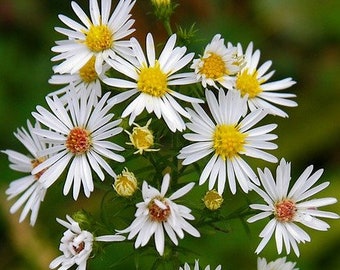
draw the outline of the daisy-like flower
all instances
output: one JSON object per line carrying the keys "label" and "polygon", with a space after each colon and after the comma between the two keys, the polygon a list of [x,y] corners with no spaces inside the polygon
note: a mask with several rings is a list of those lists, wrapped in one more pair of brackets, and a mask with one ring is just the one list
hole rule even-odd
{"label": "daisy-like flower", "polygon": [[130,29],[134,22],[131,18],[129,13],[134,5],[136,1],[128,0],[120,0],[112,14],[110,14],[112,0],[101,0],[101,7],[99,10],[99,5],[97,0],[89,0],[90,19],[76,2],[71,2],[72,8],[82,23],[81,24],[63,15],[59,15],[59,19],[71,29],[56,27],[56,31],[68,37],[68,40],[56,41],[56,45],[51,50],[60,54],[52,58],[52,62],[62,60],[64,61],[53,68],[56,73],[75,73],[81,68],[93,57],[95,57],[95,69],[98,75],[102,73],[103,63],[110,57],[114,58],[117,54],[131,54],[128,48],[128,41],[121,40],[132,33],[135,29]]}
{"label": "daisy-like flower", "polygon": [[234,88],[240,92],[242,96],[247,96],[249,109],[253,110],[257,108],[261,108],[268,109],[270,114],[286,117],[289,116],[282,110],[275,106],[279,105],[291,107],[297,106],[296,102],[289,99],[295,97],[295,94],[277,92],[290,87],[296,83],[291,78],[287,78],[277,81],[267,82],[273,75],[275,71],[273,71],[266,73],[272,64],[272,61],[267,61],[257,68],[260,57],[260,51],[256,50],[253,54],[253,43],[251,42],[248,46],[244,54],[243,53],[242,46],[238,43],[238,56],[242,57],[243,55],[245,64],[236,76]]}
{"label": "daisy-like flower", "polygon": [[306,200],[308,198],[326,188],[330,182],[325,182],[312,188],[324,171],[321,169],[312,174],[313,166],[307,167],[291,188],[289,191],[291,176],[291,165],[282,158],[276,172],[276,182],[268,168],[266,168],[262,171],[258,169],[260,180],[264,190],[254,185],[252,188],[257,193],[265,200],[266,204],[250,204],[251,209],[261,210],[261,212],[248,219],[248,222],[253,222],[271,216],[272,218],[260,233],[262,239],[255,252],[259,254],[275,232],[276,245],[278,253],[280,254],[284,243],[288,255],[290,251],[291,246],[298,257],[299,255],[298,243],[311,240],[308,234],[295,223],[299,222],[308,227],[325,232],[330,226],[325,222],[319,219],[318,217],[337,219],[339,215],[329,212],[318,210],[318,207],[334,204],[338,201],[334,198],[325,198]]}
{"label": "daisy-like flower", "polygon": [[202,100],[186,96],[168,88],[177,85],[184,85],[196,82],[194,72],[174,74],[188,64],[192,59],[194,55],[192,52],[186,55],[186,47],[175,47],[176,39],[175,33],[169,38],[158,59],[156,59],[154,41],[152,36],[149,32],[146,39],[146,44],[147,58],[145,57],[140,45],[135,38],[130,39],[133,53],[136,57],[135,61],[127,61],[117,56],[114,60],[108,60],[108,64],[134,81],[128,81],[123,79],[113,78],[107,78],[102,81],[107,84],[112,86],[131,90],[125,91],[113,97],[112,102],[120,103],[135,95],[139,95],[126,107],[122,114],[122,118],[130,115],[129,122],[130,126],[134,120],[145,108],[148,113],[154,112],[158,118],[163,118],[170,130],[174,132],[177,130],[181,131],[185,129],[185,124],[180,115],[190,118],[190,116],[173,97],[192,103],[203,102]]}
{"label": "daisy-like flower", "polygon": [[209,189],[213,189],[216,181],[218,181],[217,190],[219,194],[222,194],[225,188],[226,178],[228,178],[229,186],[232,193],[236,194],[236,179],[244,192],[248,192],[250,180],[259,185],[258,179],[255,173],[242,157],[243,155],[261,159],[271,162],[277,162],[277,159],[272,155],[262,150],[276,149],[277,145],[269,141],[276,139],[278,136],[268,133],[276,128],[277,124],[270,124],[259,127],[253,128],[257,123],[267,115],[266,111],[258,109],[250,113],[243,118],[247,110],[246,98],[240,96],[239,92],[230,89],[225,95],[223,88],[218,91],[218,101],[213,92],[206,89],[206,94],[207,104],[214,120],[211,119],[201,106],[197,104],[192,104],[195,110],[187,109],[191,116],[191,122],[187,123],[187,126],[193,133],[184,134],[184,138],[195,143],[181,148],[178,158],[183,160],[182,164],[187,165],[197,161],[207,156],[212,155],[201,174],[199,181],[200,186],[209,178]]}
{"label": "daisy-like flower", "polygon": [[151,148],[153,146],[154,142],[154,138],[152,130],[148,128],[150,124],[152,119],[149,119],[145,126],[139,126],[138,124],[134,123],[133,123],[136,127],[133,128],[132,133],[125,131],[129,136],[131,142],[127,143],[129,145],[133,145],[137,150],[133,153],[135,154],[140,153],[138,154],[143,154],[144,150],[146,152],[154,151],[158,151],[161,149],[157,149]]}
{"label": "daisy-like flower", "polygon": [[92,168],[101,180],[104,180],[104,174],[101,167],[110,175],[114,177],[117,176],[103,157],[120,162],[124,161],[123,157],[112,151],[122,151],[124,148],[112,142],[106,140],[120,133],[123,129],[117,126],[122,120],[111,121],[113,114],[106,114],[113,106],[106,103],[110,93],[106,93],[97,103],[94,96],[81,95],[80,99],[75,91],[70,91],[67,95],[67,102],[65,105],[57,96],[45,98],[52,112],[50,112],[41,106],[37,106],[37,112],[32,113],[35,118],[41,123],[45,125],[49,130],[40,128],[34,130],[35,133],[43,138],[47,142],[54,145],[44,151],[52,156],[37,166],[32,172],[34,174],[42,170],[46,170],[39,180],[43,183],[46,189],[55,182],[63,172],[70,162],[63,193],[67,195],[73,183],[73,196],[76,201],[79,193],[81,185],[86,196],[89,197],[94,188],[92,174]]}
{"label": "daisy-like flower", "polygon": [[[187,263],[185,263],[183,268],[181,267],[180,266],[179,270],[189,270],[191,269],[189,264]],[[199,261],[200,260],[195,260],[195,264],[193,270],[200,270]],[[216,270],[220,270],[222,269],[221,265],[219,265],[214,269]],[[204,270],[210,270],[210,265],[209,265],[205,267]]]}
{"label": "daisy-like flower", "polygon": [[212,86],[218,89],[217,83],[221,84],[224,87],[229,89],[232,88],[234,79],[233,75],[240,71],[241,65],[240,58],[237,57],[237,47],[228,46],[228,47],[225,46],[224,41],[220,34],[216,34],[213,38],[211,42],[206,47],[203,55],[198,59],[194,59],[191,66],[195,71],[198,81],[201,81],[203,87]]}
{"label": "daisy-like flower", "polygon": [[[11,182],[9,187],[6,191],[9,200],[21,194],[19,199],[16,201],[10,209],[10,213],[15,213],[20,207],[24,206],[19,219],[21,223],[31,211],[30,222],[31,226],[34,226],[37,218],[41,202],[43,201],[46,193],[46,189],[42,184],[40,180],[41,175],[44,173],[44,170],[38,171],[32,175],[31,173],[33,169],[48,157],[38,153],[46,149],[47,145],[38,138],[38,136],[33,133],[33,127],[31,123],[27,121],[28,132],[25,128],[17,129],[17,133],[14,133],[15,137],[24,145],[29,152],[30,156],[25,155],[13,150],[6,150],[2,152],[8,155],[8,158],[11,163],[10,168],[16,171],[27,173],[30,174]],[[40,127],[38,121],[35,125],[36,129]]]}
{"label": "daisy-like flower", "polygon": [[122,233],[129,233],[128,238],[129,240],[138,235],[135,242],[135,248],[146,245],[154,234],[154,237],[156,249],[162,256],[164,252],[165,239],[164,230],[175,245],[178,245],[177,235],[181,240],[184,236],[184,231],[196,237],[200,237],[200,233],[189,223],[185,220],[193,220],[194,218],[190,213],[191,211],[188,207],[177,204],[173,201],[181,197],[190,191],[193,187],[195,183],[190,183],[178,190],[169,197],[164,197],[167,191],[170,183],[170,177],[167,173],[163,178],[160,192],[159,190],[149,185],[144,180],[142,187],[142,195],[144,201],[136,204],[137,209],[135,213],[135,219],[130,226],[125,229],[117,232]]}
{"label": "daisy-like flower", "polygon": [[102,94],[101,79],[103,75],[111,66],[104,64],[103,69],[101,74],[98,74],[95,69],[95,57],[93,56],[86,64],[73,74],[56,74],[51,77],[49,81],[50,84],[63,85],[67,85],[60,89],[49,94],[48,96],[58,95],[62,100],[66,102],[66,100],[63,96],[69,91],[70,87],[69,85],[72,84],[76,92],[80,95],[84,95],[84,90],[86,95],[92,94],[99,98],[100,98]]}
{"label": "daisy-like flower", "polygon": [[67,221],[62,220],[57,218],[58,223],[62,225],[67,228],[62,237],[59,249],[63,254],[56,258],[50,263],[49,268],[53,269],[57,268],[61,270],[65,270],[70,268],[74,265],[77,265],[77,270],[86,270],[87,261],[91,254],[94,241],[111,242],[123,241],[126,237],[119,235],[106,235],[102,236],[94,237],[92,233],[88,231],[80,229],[79,223],[74,220],[69,216],[66,216]]}
{"label": "daisy-like flower", "polygon": [[294,261],[294,263],[292,262],[286,261],[286,257],[282,257],[284,258],[278,258],[277,260],[267,263],[266,259],[264,258],[258,258],[257,263],[257,270],[297,270],[300,268],[294,268],[296,264]]}

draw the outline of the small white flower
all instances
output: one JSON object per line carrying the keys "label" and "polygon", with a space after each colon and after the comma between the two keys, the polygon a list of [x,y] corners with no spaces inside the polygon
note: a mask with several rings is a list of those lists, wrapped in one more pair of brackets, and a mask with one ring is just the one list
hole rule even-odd
{"label": "small white flower", "polygon": [[298,270],[298,268],[294,268],[296,264],[294,261],[294,263],[292,262],[286,261],[286,257],[282,257],[284,258],[278,258],[277,260],[267,263],[266,259],[264,258],[258,258],[257,263],[257,270]]}
{"label": "small white flower", "polygon": [[61,63],[53,68],[56,73],[75,73],[89,61],[93,57],[95,57],[95,69],[98,74],[102,74],[102,68],[103,64],[109,57],[114,58],[117,54],[130,54],[128,47],[128,41],[121,40],[132,33],[135,29],[130,29],[134,22],[131,18],[129,13],[134,5],[136,1],[128,0],[120,0],[111,16],[110,13],[112,0],[101,0],[101,7],[99,10],[98,0],[89,0],[90,19],[77,3],[72,1],[71,4],[73,10],[80,20],[81,24],[63,15],[59,15],[59,19],[71,29],[56,27],[56,31],[68,37],[68,39],[55,42],[58,44],[51,49],[60,54],[52,58],[52,61],[65,60]]}
{"label": "small white flower", "polygon": [[60,97],[62,101],[66,102],[66,98],[63,96],[70,90],[70,83],[78,94],[79,95],[88,95],[92,94],[99,98],[100,98],[102,94],[101,79],[103,75],[110,67],[106,64],[104,64],[103,69],[101,74],[98,74],[95,70],[95,58],[94,56],[78,71],[73,74],[56,74],[51,77],[49,81],[50,84],[61,85],[67,85],[62,88],[49,94],[48,96],[52,96],[56,95]]}
{"label": "small white flower", "polygon": [[263,238],[255,252],[258,254],[265,246],[275,232],[275,237],[278,253],[282,253],[282,248],[284,243],[288,255],[290,251],[291,246],[298,257],[299,255],[298,243],[303,242],[310,241],[309,235],[295,223],[299,222],[306,226],[317,230],[324,231],[328,230],[329,226],[326,222],[322,221],[318,217],[337,219],[339,215],[329,212],[318,210],[318,207],[334,204],[338,201],[334,198],[325,198],[306,200],[308,198],[326,188],[330,182],[325,182],[312,188],[323,173],[321,169],[312,174],[313,166],[309,166],[305,170],[289,190],[291,177],[291,165],[282,159],[276,171],[276,182],[268,168],[265,168],[263,172],[258,168],[260,179],[264,191],[255,185],[251,188],[265,200],[266,204],[251,204],[250,208],[262,211],[249,219],[248,222],[254,222],[263,218],[272,217],[271,219],[261,232],[259,237]]}
{"label": "small white flower", "polygon": [[213,38],[211,42],[206,47],[203,55],[198,59],[194,59],[191,66],[195,71],[197,78],[197,80],[202,82],[203,87],[207,87],[209,85],[218,88],[216,81],[224,87],[229,89],[232,88],[234,79],[233,75],[240,71],[240,62],[237,56],[237,48],[230,46],[227,48],[224,43],[224,39],[222,38],[220,34],[216,34]]}
{"label": "small white flower", "polygon": [[63,172],[69,163],[70,163],[64,187],[64,194],[67,195],[73,183],[73,196],[76,201],[79,194],[81,185],[86,196],[89,197],[94,188],[91,168],[93,169],[101,180],[104,180],[104,174],[102,168],[113,177],[117,176],[107,162],[103,157],[120,162],[124,161],[123,157],[112,151],[121,151],[125,148],[105,139],[111,138],[120,133],[123,129],[117,126],[122,120],[111,121],[113,113],[106,114],[113,106],[106,103],[110,93],[107,93],[97,102],[94,96],[81,95],[79,100],[76,91],[71,91],[66,95],[67,103],[63,104],[57,96],[45,98],[52,112],[50,112],[41,106],[37,106],[37,112],[32,113],[35,118],[41,123],[45,125],[48,129],[37,128],[33,131],[53,146],[43,151],[44,153],[54,155],[37,166],[32,172],[34,174],[42,170],[46,170],[40,179],[46,188],[53,184]]}
{"label": "small white flower", "polygon": [[88,231],[81,229],[78,223],[69,216],[66,215],[67,221],[62,220],[57,218],[58,223],[62,225],[67,228],[62,237],[59,249],[63,254],[56,258],[50,263],[49,268],[52,269],[59,267],[58,269],[63,270],[70,269],[73,265],[77,265],[77,270],[85,270],[86,268],[87,261],[91,255],[93,243],[95,241],[113,242],[125,240],[125,237],[120,235],[107,235],[96,237],[94,237],[92,233]]}
{"label": "small white flower", "polygon": [[[8,158],[11,163],[10,168],[16,171],[27,173],[30,174],[11,182],[9,187],[6,191],[6,195],[8,195],[8,199],[11,199],[21,194],[20,198],[13,205],[10,209],[11,214],[15,213],[18,209],[24,205],[24,206],[18,222],[22,222],[31,210],[30,223],[34,227],[37,218],[41,202],[43,201],[46,193],[46,188],[41,184],[40,178],[44,171],[40,170],[31,175],[33,169],[47,158],[47,156],[43,156],[38,153],[46,149],[47,145],[38,138],[38,136],[33,133],[33,127],[28,120],[27,123],[28,131],[23,128],[17,130],[17,133],[14,133],[15,137],[23,144],[30,153],[30,156],[25,155],[13,150],[6,150],[2,152],[8,155]],[[37,121],[35,128],[41,127]]]}
{"label": "small white flower", "polygon": [[250,113],[242,119],[247,110],[246,98],[241,98],[239,92],[230,89],[225,95],[223,88],[218,91],[218,101],[213,92],[206,89],[206,94],[207,104],[213,118],[213,121],[199,104],[192,104],[195,110],[187,109],[191,116],[191,122],[187,123],[187,128],[194,132],[182,135],[186,139],[195,143],[184,147],[180,150],[179,159],[184,159],[182,164],[187,165],[195,162],[209,155],[212,156],[202,172],[199,181],[199,185],[203,184],[209,177],[209,190],[213,189],[216,181],[218,181],[217,190],[219,194],[223,193],[226,181],[228,179],[230,190],[234,195],[236,192],[236,179],[244,192],[248,192],[250,180],[259,185],[258,179],[255,173],[242,157],[244,155],[265,160],[269,162],[277,162],[277,159],[272,155],[262,150],[276,149],[277,145],[269,141],[276,139],[278,136],[268,133],[276,128],[277,124],[270,124],[259,127],[253,128],[257,123],[267,115],[266,111],[258,109]]}
{"label": "small white flower", "polygon": [[247,96],[249,109],[252,110],[259,108],[268,109],[270,114],[286,117],[289,116],[282,110],[275,106],[279,105],[291,107],[297,106],[296,102],[289,99],[296,96],[294,94],[286,93],[280,93],[276,92],[290,87],[296,83],[291,78],[287,78],[277,81],[267,82],[273,75],[275,71],[272,71],[266,74],[272,63],[272,61],[267,61],[257,68],[260,57],[260,51],[256,50],[253,54],[253,43],[251,42],[248,46],[244,54],[241,45],[238,43],[238,56],[244,58],[245,65],[243,66],[241,70],[236,76],[234,88],[240,92],[242,96]]}
{"label": "small white flower", "polygon": [[154,112],[157,118],[163,118],[170,130],[174,132],[177,130],[181,131],[185,129],[185,124],[180,115],[190,119],[190,116],[173,97],[192,103],[203,102],[202,100],[186,96],[175,91],[169,88],[178,85],[184,85],[197,82],[193,72],[174,74],[188,64],[192,59],[194,55],[192,52],[186,55],[186,47],[175,47],[176,39],[175,33],[169,38],[158,59],[156,59],[154,41],[152,36],[149,32],[146,39],[146,46],[147,58],[146,58],[138,41],[134,38],[131,39],[131,46],[136,59],[129,62],[119,57],[108,61],[112,67],[133,80],[133,81],[115,78],[107,78],[103,79],[104,83],[112,86],[132,90],[125,91],[115,96],[111,100],[115,103],[119,103],[124,101],[135,95],[138,95],[125,109],[122,114],[122,118],[130,115],[129,124],[131,125],[136,117],[145,109],[149,113]]}
{"label": "small white flower", "polygon": [[[193,270],[200,270],[199,261],[200,260],[195,260],[195,264]],[[188,263],[185,263],[184,266],[184,268],[180,267],[179,270],[189,270],[191,269]],[[217,266],[215,269],[215,270],[219,270],[223,269],[221,267],[221,265]],[[205,267],[204,270],[210,270],[210,265],[209,265]]]}
{"label": "small white flower", "polygon": [[117,232],[122,233],[129,233],[128,238],[129,240],[137,236],[135,243],[135,248],[146,245],[154,234],[154,237],[156,248],[160,255],[163,255],[165,242],[164,230],[175,245],[178,245],[177,235],[181,240],[184,236],[184,231],[196,237],[200,237],[200,233],[190,224],[185,220],[192,220],[195,218],[190,214],[191,210],[187,207],[174,203],[173,200],[178,199],[190,191],[193,187],[195,183],[189,183],[174,193],[169,197],[164,197],[167,191],[170,183],[170,177],[167,173],[163,178],[160,192],[159,190],[149,185],[144,180],[142,187],[142,195],[144,201],[136,204],[137,209],[135,213],[135,219],[130,226],[125,229]]}

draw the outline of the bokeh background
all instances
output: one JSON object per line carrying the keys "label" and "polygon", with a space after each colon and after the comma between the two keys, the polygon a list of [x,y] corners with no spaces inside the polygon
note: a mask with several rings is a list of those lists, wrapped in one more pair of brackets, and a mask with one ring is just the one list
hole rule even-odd
{"label": "bokeh background", "polygon": [[[293,176],[298,176],[309,164],[314,164],[316,169],[325,168],[321,181],[330,181],[331,185],[319,195],[339,198],[340,184],[340,38],[340,2],[336,0],[321,1],[313,0],[258,0],[254,1],[222,0],[178,0],[179,5],[173,18],[173,28],[177,25],[188,29],[194,22],[197,30],[195,42],[188,44],[189,50],[202,53],[205,46],[217,32],[227,40],[235,44],[240,41],[245,47],[251,40],[261,52],[261,62],[271,59],[276,72],[273,79],[293,77],[298,83],[289,90],[297,95],[298,108],[288,108],[289,119],[271,118],[280,125],[275,132],[279,134],[277,156],[284,157],[293,164]],[[50,50],[55,40],[64,38],[52,29],[63,24],[56,17],[61,13],[75,18],[68,0],[0,0],[0,149],[24,150],[12,134],[18,127],[26,125],[26,119],[32,119],[31,113],[38,104],[45,105],[44,96],[55,89],[46,82],[52,74],[50,58],[54,55]],[[90,211],[98,211],[100,194],[94,193],[90,200],[81,199],[75,204],[70,197],[66,198],[61,195],[61,187],[50,190],[42,206],[36,226],[32,229],[27,220],[18,224],[19,214],[9,215],[9,209],[13,202],[6,200],[5,190],[11,180],[16,179],[21,175],[9,169],[6,155],[0,153],[0,269],[27,270],[48,269],[49,262],[59,254],[58,247],[63,228],[55,222],[55,217],[64,218],[65,214],[84,208]],[[221,263],[224,269],[256,269],[256,256],[252,253],[259,241],[258,234],[265,223],[258,222],[251,227],[250,235],[238,219],[223,225],[231,231],[227,234],[222,232],[206,233],[200,241],[184,240],[182,245],[203,253],[200,260],[202,265],[209,264],[214,267]],[[290,254],[289,259],[297,262],[298,268],[306,270],[320,269],[331,270],[340,269],[340,221],[329,220],[330,232],[318,232],[306,229],[312,239],[311,243],[300,245],[301,254],[300,259]],[[166,33],[161,23],[156,21],[151,12],[149,0],[138,0],[131,13],[135,19],[136,37],[143,43],[147,32],[153,32],[157,42],[164,42]],[[278,258],[272,241],[260,256],[272,260]],[[107,269],[110,265],[105,258],[89,263],[89,269]],[[111,250],[119,257],[120,252],[124,253],[124,249],[134,252],[130,244]],[[129,269],[133,264],[124,262],[112,269]],[[231,208],[238,204],[229,196],[224,203]],[[326,209],[340,213],[339,203]],[[77,0],[87,12],[87,0]],[[187,261],[193,261],[195,255],[189,255]]]}

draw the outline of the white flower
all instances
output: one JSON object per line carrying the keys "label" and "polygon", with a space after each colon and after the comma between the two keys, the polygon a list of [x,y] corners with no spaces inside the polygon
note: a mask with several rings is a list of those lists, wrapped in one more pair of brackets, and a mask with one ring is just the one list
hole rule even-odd
{"label": "white flower", "polygon": [[294,268],[296,264],[296,263],[291,262],[287,261],[286,263],[286,257],[282,258],[278,258],[277,260],[267,263],[266,259],[264,258],[258,258],[257,263],[257,270],[298,270],[298,268]]}
{"label": "white flower", "polygon": [[64,194],[67,195],[73,183],[73,196],[76,200],[78,196],[82,184],[85,195],[89,197],[94,188],[91,169],[93,169],[101,180],[104,180],[104,174],[102,168],[113,177],[117,176],[107,162],[100,156],[120,162],[124,161],[123,157],[111,151],[121,151],[125,148],[106,140],[120,133],[123,129],[117,126],[122,120],[111,121],[113,114],[106,114],[113,106],[106,103],[110,93],[106,93],[96,104],[94,95],[81,95],[80,100],[75,91],[71,91],[66,95],[67,101],[65,106],[57,96],[45,98],[52,112],[50,112],[41,106],[37,106],[37,112],[32,113],[35,118],[41,123],[45,125],[48,129],[35,129],[34,132],[53,145],[44,153],[54,155],[36,167],[32,172],[34,174],[42,170],[47,169],[40,179],[46,188],[53,184],[63,172],[68,164],[70,163],[64,187]]}
{"label": "white flower", "polygon": [[238,57],[244,57],[245,64],[242,68],[240,72],[236,75],[235,86],[234,86],[236,90],[240,91],[241,95],[248,97],[248,105],[251,111],[252,110],[259,108],[269,109],[270,114],[286,117],[289,116],[282,110],[275,106],[279,105],[291,107],[297,106],[296,102],[289,99],[296,96],[294,94],[286,93],[279,93],[277,92],[292,86],[296,83],[291,78],[287,78],[277,81],[267,82],[273,75],[275,71],[272,71],[266,74],[272,63],[272,61],[267,61],[257,68],[260,57],[260,51],[256,50],[253,54],[253,43],[251,42],[248,46],[244,54],[243,53],[241,45],[238,43]]}
{"label": "white flower", "polygon": [[145,57],[141,47],[137,40],[133,38],[131,40],[132,49],[136,59],[129,62],[119,57],[108,61],[112,67],[133,80],[131,81],[115,78],[109,78],[103,79],[104,83],[115,87],[132,89],[116,95],[112,98],[112,102],[119,103],[135,95],[139,95],[126,107],[122,114],[122,118],[130,115],[129,124],[131,125],[136,117],[145,109],[149,113],[154,112],[158,118],[163,118],[170,130],[174,132],[177,130],[181,131],[185,129],[185,124],[180,115],[189,118],[190,116],[173,97],[189,102],[204,102],[199,99],[192,98],[179,93],[169,88],[172,86],[190,84],[196,82],[196,80],[193,72],[187,73],[176,73],[190,62],[194,55],[193,53],[186,54],[186,47],[175,47],[176,39],[176,35],[173,35],[169,38],[158,59],[156,59],[154,41],[152,36],[149,32],[146,39],[146,46],[147,58]]}
{"label": "white flower", "polygon": [[[23,128],[17,130],[17,133],[14,133],[15,137],[23,144],[30,153],[30,156],[25,155],[13,150],[6,150],[2,152],[8,155],[8,158],[11,163],[10,168],[16,171],[27,173],[29,173],[29,175],[20,178],[11,182],[9,187],[6,191],[9,200],[21,194],[19,199],[14,203],[10,210],[13,215],[20,207],[24,205],[19,221],[22,222],[31,210],[30,223],[34,227],[37,218],[41,202],[43,201],[46,193],[46,188],[41,184],[40,178],[44,171],[40,170],[33,174],[31,174],[33,169],[48,157],[40,155],[39,152],[46,149],[47,145],[39,140],[38,136],[33,133],[33,127],[29,121],[27,121],[28,132]],[[36,128],[40,127],[39,123],[35,123]]]}
{"label": "white flower", "polygon": [[[194,269],[192,270],[200,270],[199,261],[200,260],[195,260],[195,261]],[[184,268],[180,267],[179,270],[189,270],[191,269],[188,263],[185,263],[184,266]],[[220,267],[222,266],[220,265],[216,267],[215,270],[219,270],[223,268]],[[204,270],[210,270],[210,265],[209,265],[205,267]]]}
{"label": "white flower", "polygon": [[203,55],[198,59],[194,59],[191,66],[195,71],[197,78],[197,80],[202,82],[203,87],[209,85],[217,88],[216,81],[224,87],[229,89],[232,88],[233,84],[234,77],[230,75],[235,75],[240,69],[240,63],[237,57],[237,48],[230,46],[227,48],[224,43],[224,39],[222,39],[220,34],[216,34],[213,38],[211,42],[206,47]]}
{"label": "white flower", "polygon": [[299,256],[298,243],[303,242],[310,241],[309,235],[295,223],[299,222],[308,227],[325,232],[330,227],[327,223],[319,219],[318,217],[337,219],[340,215],[330,212],[318,210],[318,207],[329,205],[337,202],[336,198],[326,198],[306,200],[309,197],[326,188],[330,182],[325,182],[312,188],[323,172],[321,169],[312,174],[313,166],[307,167],[300,177],[296,181],[289,191],[291,177],[290,173],[291,167],[283,158],[276,170],[276,182],[268,168],[265,168],[263,172],[259,169],[258,170],[263,190],[255,185],[251,188],[265,200],[266,204],[251,204],[250,208],[262,211],[249,219],[248,222],[254,222],[263,218],[272,217],[271,219],[261,232],[259,237],[263,238],[255,252],[260,253],[275,232],[275,238],[278,252],[280,255],[284,243],[288,255],[290,252],[290,246],[292,247],[296,255]]}
{"label": "white flower", "polygon": [[100,98],[102,94],[101,79],[103,75],[110,67],[106,64],[104,64],[103,69],[101,74],[97,74],[95,70],[95,57],[93,56],[86,64],[73,74],[56,74],[51,77],[49,81],[50,84],[63,85],[67,84],[62,88],[49,94],[48,96],[52,96],[57,95],[61,98],[62,101],[66,102],[64,95],[68,92],[70,88],[70,84],[72,84],[75,90],[79,96],[85,94],[87,95],[92,94]]}
{"label": "white flower", "polygon": [[60,243],[59,250],[64,253],[52,261],[49,266],[50,269],[54,269],[61,266],[57,269],[64,270],[71,268],[75,263],[77,266],[76,270],[85,270],[86,268],[87,261],[91,255],[93,243],[95,241],[113,242],[125,240],[125,237],[120,235],[107,235],[96,237],[94,237],[92,233],[88,231],[81,229],[78,223],[69,216],[66,215],[67,221],[62,220],[57,218],[57,221],[67,229],[64,233]]}
{"label": "white flower", "polygon": [[276,149],[277,145],[268,141],[278,138],[273,134],[268,133],[276,128],[276,124],[265,125],[260,127],[251,128],[266,116],[267,112],[260,109],[254,111],[250,113],[241,120],[247,111],[246,98],[241,98],[239,92],[233,90],[229,90],[226,95],[221,88],[218,93],[218,101],[212,91],[206,90],[206,94],[207,104],[210,110],[213,120],[212,121],[208,115],[202,107],[197,104],[192,104],[195,110],[187,109],[191,116],[191,122],[187,123],[187,127],[194,133],[183,134],[185,139],[195,142],[190,145],[184,147],[180,150],[179,159],[184,159],[182,164],[187,165],[197,161],[209,155],[212,156],[202,172],[199,181],[199,185],[203,184],[209,177],[209,190],[213,189],[216,181],[218,181],[217,190],[219,194],[223,193],[225,186],[227,177],[232,194],[236,193],[236,179],[244,192],[248,192],[250,180],[257,184],[259,183],[256,175],[249,165],[243,160],[242,155],[258,158],[271,162],[277,162],[277,159],[272,155],[261,150]]}
{"label": "white flower", "polygon": [[101,74],[103,63],[110,57],[114,58],[117,54],[125,54],[131,51],[127,49],[128,41],[121,40],[132,33],[135,29],[130,29],[134,22],[130,17],[130,12],[135,2],[131,0],[120,0],[111,16],[110,13],[112,0],[101,0],[101,6],[100,10],[97,0],[89,0],[90,19],[76,2],[71,2],[72,8],[80,20],[81,24],[63,15],[59,15],[59,19],[71,29],[56,27],[55,30],[68,37],[68,40],[56,41],[56,45],[51,50],[60,54],[52,58],[52,61],[56,61],[63,60],[63,62],[53,68],[56,73],[75,73],[89,61],[94,55],[95,59],[95,69],[98,74]]}
{"label": "white flower", "polygon": [[187,207],[174,203],[173,200],[178,199],[190,191],[193,187],[195,183],[189,183],[174,193],[169,197],[164,197],[167,191],[170,183],[170,177],[167,173],[163,178],[160,192],[159,190],[149,185],[144,180],[142,187],[142,195],[144,201],[136,204],[137,209],[135,213],[135,219],[130,226],[125,229],[117,232],[122,233],[129,233],[128,238],[129,240],[138,235],[135,242],[135,248],[146,245],[149,241],[152,235],[154,235],[154,237],[156,248],[160,255],[163,255],[165,242],[164,229],[174,244],[178,246],[178,241],[176,235],[181,239],[184,237],[184,231],[196,237],[200,237],[200,233],[185,220],[192,220],[195,218],[190,214],[191,210]]}

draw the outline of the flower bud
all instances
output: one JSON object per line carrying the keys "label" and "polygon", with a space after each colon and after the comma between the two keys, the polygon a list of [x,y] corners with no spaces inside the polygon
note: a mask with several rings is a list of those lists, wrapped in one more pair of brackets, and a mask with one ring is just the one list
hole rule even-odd
{"label": "flower bud", "polygon": [[125,168],[122,172],[122,173],[116,176],[115,181],[113,185],[113,187],[120,196],[125,197],[129,197],[133,195],[137,189],[137,180],[134,174],[135,173],[129,172],[127,168]]}
{"label": "flower bud", "polygon": [[137,154],[135,153],[143,154],[143,151],[157,151],[160,149],[154,149],[150,148],[152,147],[154,143],[154,139],[153,132],[148,127],[151,122],[151,118],[144,127],[143,125],[142,127],[135,123],[134,124],[136,127],[133,128],[132,133],[130,133],[126,131],[129,135],[130,140],[131,142],[126,144],[134,145],[133,146],[138,150],[133,153]]}
{"label": "flower bud", "polygon": [[224,201],[221,195],[214,189],[212,190],[207,191],[203,199],[203,201],[205,205],[208,209],[213,211],[219,209]]}

